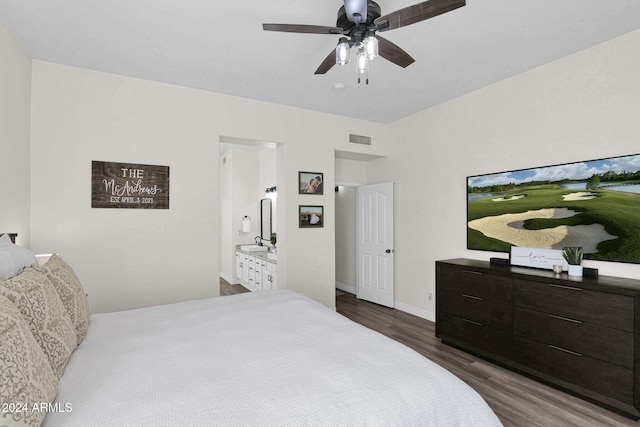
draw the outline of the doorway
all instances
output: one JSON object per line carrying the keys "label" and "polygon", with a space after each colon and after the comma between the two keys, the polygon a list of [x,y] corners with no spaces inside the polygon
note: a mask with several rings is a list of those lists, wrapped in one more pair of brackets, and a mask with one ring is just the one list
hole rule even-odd
{"label": "doorway", "polygon": [[335,206],[335,281],[337,292],[342,291],[357,295],[357,270],[356,225],[357,187],[369,183],[367,171],[372,161],[383,158],[383,156],[349,152],[336,150],[335,155],[335,175],[336,183]]}
{"label": "doorway", "polygon": [[[261,200],[266,198],[266,189],[276,188],[276,143],[221,136],[220,141],[219,166],[219,211],[220,278],[233,285],[239,283],[236,270],[235,249],[237,245],[255,243],[255,237],[261,234]],[[276,232],[277,201],[272,199],[271,207],[272,219],[272,231]],[[245,217],[251,221],[246,225]]]}

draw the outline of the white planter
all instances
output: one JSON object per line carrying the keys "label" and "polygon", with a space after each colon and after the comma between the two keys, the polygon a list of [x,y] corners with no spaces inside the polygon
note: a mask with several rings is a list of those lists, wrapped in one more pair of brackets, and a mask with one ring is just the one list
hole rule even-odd
{"label": "white planter", "polygon": [[581,265],[568,265],[568,274],[571,276],[583,276],[583,266]]}

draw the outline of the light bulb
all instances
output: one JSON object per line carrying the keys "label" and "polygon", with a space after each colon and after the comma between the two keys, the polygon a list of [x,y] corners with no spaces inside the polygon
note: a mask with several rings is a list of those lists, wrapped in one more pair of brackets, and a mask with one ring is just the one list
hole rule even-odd
{"label": "light bulb", "polygon": [[378,40],[375,35],[371,34],[364,39],[364,49],[366,56],[368,60],[373,60],[378,54]]}
{"label": "light bulb", "polygon": [[358,74],[362,74],[368,70],[368,60],[364,50],[362,49],[358,52],[357,57],[357,68]]}
{"label": "light bulb", "polygon": [[336,48],[336,65],[344,65],[348,63],[350,58],[350,48],[348,40],[345,38],[340,38],[339,42]]}
{"label": "light bulb", "polygon": [[357,63],[358,83],[360,83],[362,78],[366,79],[365,80],[366,84],[368,84],[368,60],[364,49],[359,49],[357,56]]}

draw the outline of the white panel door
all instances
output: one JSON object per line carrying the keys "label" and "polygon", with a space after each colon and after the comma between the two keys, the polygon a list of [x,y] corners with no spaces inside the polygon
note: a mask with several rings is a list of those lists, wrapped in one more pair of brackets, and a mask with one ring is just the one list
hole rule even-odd
{"label": "white panel door", "polygon": [[390,307],[394,307],[394,254],[393,243],[394,239],[393,230],[393,183],[358,186],[357,199],[357,233],[357,284],[356,297],[382,305]]}

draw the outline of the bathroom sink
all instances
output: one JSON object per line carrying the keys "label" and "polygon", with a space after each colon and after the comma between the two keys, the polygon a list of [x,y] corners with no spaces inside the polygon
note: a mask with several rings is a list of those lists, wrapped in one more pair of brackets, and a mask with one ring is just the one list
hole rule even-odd
{"label": "bathroom sink", "polygon": [[275,253],[268,253],[267,256],[268,259],[277,260],[277,254]]}
{"label": "bathroom sink", "polygon": [[269,249],[265,246],[253,245],[241,245],[240,248],[241,250],[251,252],[267,251]]}

